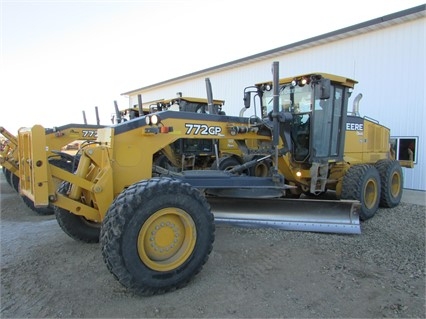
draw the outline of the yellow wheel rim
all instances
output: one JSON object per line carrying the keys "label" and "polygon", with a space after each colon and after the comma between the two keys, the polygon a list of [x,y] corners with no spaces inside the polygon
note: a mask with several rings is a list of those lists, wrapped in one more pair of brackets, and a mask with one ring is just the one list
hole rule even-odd
{"label": "yellow wheel rim", "polygon": [[364,202],[367,208],[369,209],[373,208],[378,198],[377,184],[375,180],[371,179],[367,181],[365,188],[364,198]]}
{"label": "yellow wheel rim", "polygon": [[189,214],[182,210],[177,208],[165,208],[156,212],[151,216],[147,220],[143,225],[139,233],[137,245],[140,258],[145,265],[155,271],[169,271],[175,269],[184,263],[190,256],[194,249],[196,241],[196,229],[194,221]]}
{"label": "yellow wheel rim", "polygon": [[391,189],[391,194],[393,197],[397,197],[400,194],[401,190],[401,177],[399,173],[397,172],[395,172],[391,177],[391,186],[390,191]]}

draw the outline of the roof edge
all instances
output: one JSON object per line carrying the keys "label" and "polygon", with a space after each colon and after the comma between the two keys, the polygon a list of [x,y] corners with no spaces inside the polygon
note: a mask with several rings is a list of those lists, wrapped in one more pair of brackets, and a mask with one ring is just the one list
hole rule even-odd
{"label": "roof edge", "polygon": [[363,29],[374,25],[378,25],[396,19],[425,11],[426,11],[426,4],[421,5],[376,18],[350,26],[299,41],[276,48],[235,60],[197,71],[146,86],[123,93],[120,95],[130,95],[137,92],[149,89],[188,78],[211,72],[211,71],[223,69],[235,65],[271,55],[294,48],[299,47],[304,45],[340,35],[352,32],[355,30]]}

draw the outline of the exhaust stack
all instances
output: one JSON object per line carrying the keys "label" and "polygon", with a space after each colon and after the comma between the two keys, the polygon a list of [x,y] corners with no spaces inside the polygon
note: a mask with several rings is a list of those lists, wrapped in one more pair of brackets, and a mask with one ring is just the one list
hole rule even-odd
{"label": "exhaust stack", "polygon": [[353,104],[353,110],[351,115],[358,116],[360,116],[359,109],[359,102],[362,98],[363,96],[360,92],[355,98]]}

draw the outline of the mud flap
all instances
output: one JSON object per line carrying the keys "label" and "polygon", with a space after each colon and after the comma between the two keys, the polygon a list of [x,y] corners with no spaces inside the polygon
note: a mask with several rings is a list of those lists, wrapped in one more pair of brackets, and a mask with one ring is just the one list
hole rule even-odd
{"label": "mud flap", "polygon": [[207,197],[210,206],[215,218],[215,222],[229,224],[246,227],[269,227],[287,230],[330,233],[349,234],[360,234],[361,232],[359,216],[358,212],[361,204],[357,201],[347,200],[322,200],[300,199],[248,199]]}

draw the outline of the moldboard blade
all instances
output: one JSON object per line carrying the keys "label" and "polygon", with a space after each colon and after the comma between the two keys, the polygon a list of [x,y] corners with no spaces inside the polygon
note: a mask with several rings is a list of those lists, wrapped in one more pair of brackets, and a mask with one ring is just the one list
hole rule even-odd
{"label": "moldboard blade", "polygon": [[338,200],[289,199],[252,199],[207,197],[211,210],[215,217],[215,222],[247,227],[271,227],[286,230],[318,232],[330,233],[361,234],[358,210],[360,206],[358,201]]}

